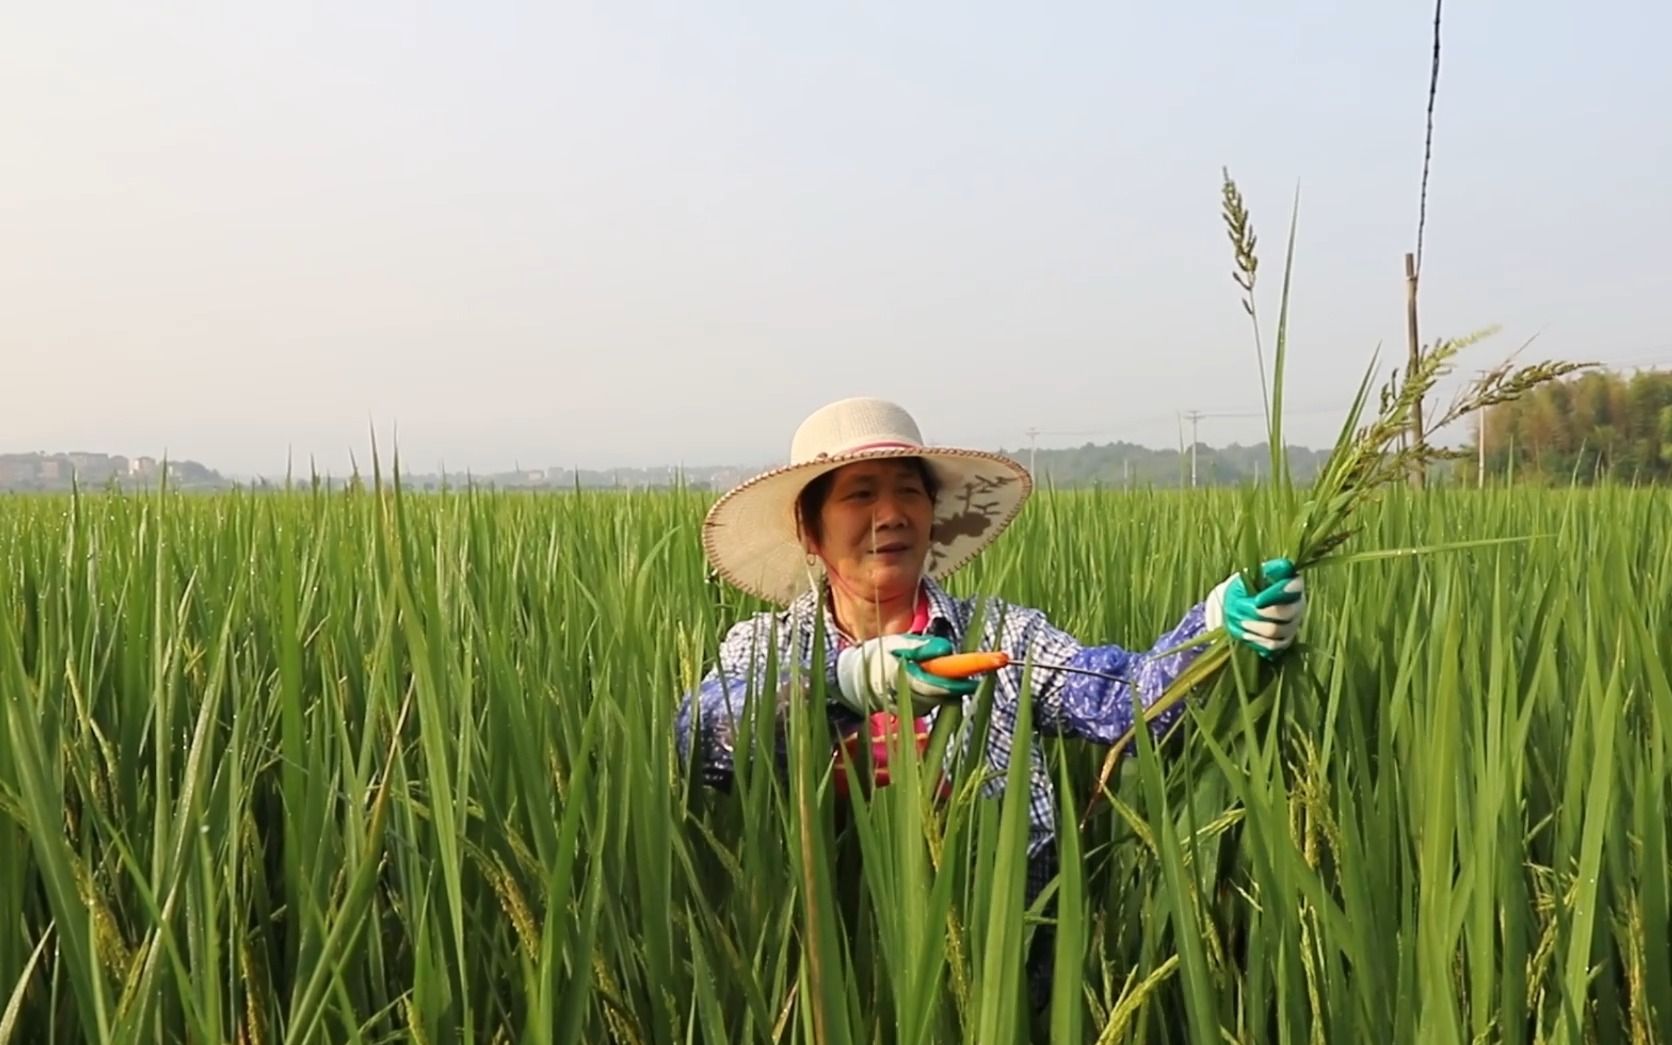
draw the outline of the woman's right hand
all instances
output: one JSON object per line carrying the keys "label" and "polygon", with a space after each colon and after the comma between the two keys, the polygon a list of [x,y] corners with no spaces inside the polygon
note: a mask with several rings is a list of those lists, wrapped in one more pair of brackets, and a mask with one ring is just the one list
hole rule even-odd
{"label": "woman's right hand", "polygon": [[860,714],[895,710],[897,677],[903,668],[907,676],[914,714],[920,715],[948,703],[957,703],[978,690],[979,682],[974,679],[949,679],[936,677],[923,670],[917,662],[957,653],[956,647],[944,638],[919,634],[898,634],[878,637],[842,650],[837,659],[836,671],[839,695],[842,702]]}

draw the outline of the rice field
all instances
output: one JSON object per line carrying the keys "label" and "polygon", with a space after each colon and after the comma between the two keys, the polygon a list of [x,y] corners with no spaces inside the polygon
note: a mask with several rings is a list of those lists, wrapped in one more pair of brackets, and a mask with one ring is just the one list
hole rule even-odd
{"label": "rice field", "polygon": [[[692,788],[678,770],[671,719],[728,625],[756,606],[707,582],[696,531],[708,497],[694,492],[538,496],[304,488],[284,494],[0,499],[0,1043],[116,1042],[1277,1042],[1672,1041],[1668,799],[1672,797],[1672,495],[1655,490],[1396,490],[1368,514],[1354,551],[1526,535],[1522,543],[1330,566],[1310,574],[1305,648],[1272,673],[1239,656],[1165,743],[1136,745],[1085,822],[1104,749],[1071,740],[1046,743],[1059,790],[1062,876],[1033,910],[1022,906],[1023,801],[981,799],[960,769],[949,801],[935,800],[935,771],[901,751],[894,784],[867,799],[837,800],[815,688],[788,719],[788,768],[775,771],[764,724],[730,792]],[[1276,529],[1257,492],[1040,493],[994,549],[948,585],[1040,607],[1085,640],[1145,646]],[[1055,974],[1048,997],[1030,1002],[1022,959],[1045,925]]]}

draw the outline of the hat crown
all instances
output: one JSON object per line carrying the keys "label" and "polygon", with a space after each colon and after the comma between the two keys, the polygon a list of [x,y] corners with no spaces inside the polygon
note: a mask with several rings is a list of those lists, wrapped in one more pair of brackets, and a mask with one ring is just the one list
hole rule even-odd
{"label": "hat crown", "polygon": [[796,464],[870,450],[919,447],[923,445],[919,428],[910,414],[897,404],[877,398],[856,397],[829,404],[810,415],[798,428],[792,440],[791,463]]}

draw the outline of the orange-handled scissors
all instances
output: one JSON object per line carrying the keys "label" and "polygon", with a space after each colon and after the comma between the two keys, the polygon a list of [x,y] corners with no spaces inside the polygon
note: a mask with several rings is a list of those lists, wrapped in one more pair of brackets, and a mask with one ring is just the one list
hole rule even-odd
{"label": "orange-handled scissors", "polygon": [[943,678],[962,679],[999,670],[1009,665],[1010,661],[1009,655],[1001,651],[975,651],[938,657],[918,662],[918,666],[925,672]]}
{"label": "orange-handled scissors", "polygon": [[[963,679],[1003,669],[1012,663],[1009,655],[1001,651],[976,651],[943,656],[918,662],[918,666],[925,672],[942,678]],[[1123,676],[1063,665],[1035,665],[1038,667],[1091,676],[1118,682],[1131,681]]]}

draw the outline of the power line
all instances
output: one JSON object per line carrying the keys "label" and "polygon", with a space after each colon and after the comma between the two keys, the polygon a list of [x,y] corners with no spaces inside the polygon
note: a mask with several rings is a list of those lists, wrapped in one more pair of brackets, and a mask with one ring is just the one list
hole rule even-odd
{"label": "power line", "polygon": [[[1657,356],[1653,357],[1644,356],[1610,362],[1603,362],[1602,365],[1606,367],[1615,367],[1672,366],[1672,358]],[[1672,350],[1672,345],[1649,349],[1649,351],[1656,352],[1663,350]]]}
{"label": "power line", "polygon": [[1199,442],[1198,431],[1198,424],[1200,420],[1208,418],[1244,418],[1263,417],[1264,415],[1245,412],[1228,412],[1214,413],[1191,410],[1180,413],[1181,420],[1188,419],[1191,424],[1190,463],[1190,484],[1192,488],[1197,487],[1197,455]]}
{"label": "power line", "polygon": [[[1106,426],[1093,428],[1067,429],[1046,429],[1035,426],[1024,429],[1023,434],[1030,437],[1045,436],[1057,436],[1130,435],[1135,428],[1155,424],[1178,417],[1176,412],[1167,414],[1125,419],[1126,423],[1119,427]],[[1283,411],[1283,417],[1309,416],[1327,413],[1339,413],[1344,408],[1339,404],[1297,408],[1286,406]],[[1234,419],[1264,420],[1265,416],[1261,411],[1212,411],[1202,413],[1203,417]]]}
{"label": "power line", "polygon": [[1420,275],[1426,220],[1426,201],[1431,163],[1434,121],[1434,112],[1440,64],[1441,36],[1441,9],[1443,0],[1436,0],[1433,31],[1433,47],[1427,109],[1424,156],[1419,203],[1419,216],[1415,260],[1415,272]]}

